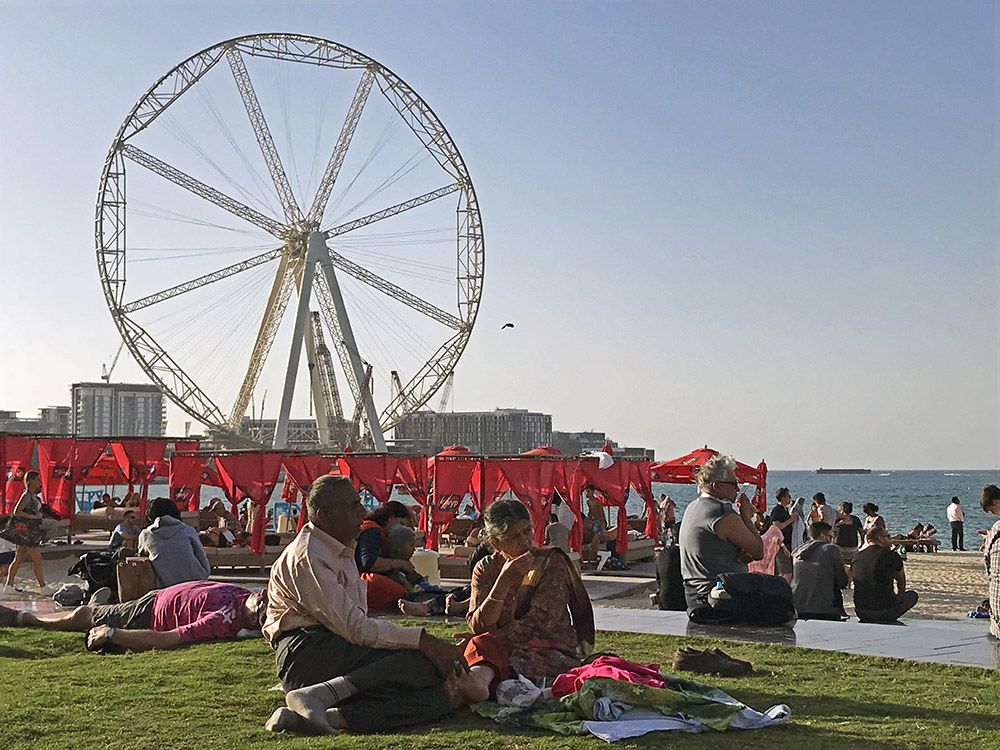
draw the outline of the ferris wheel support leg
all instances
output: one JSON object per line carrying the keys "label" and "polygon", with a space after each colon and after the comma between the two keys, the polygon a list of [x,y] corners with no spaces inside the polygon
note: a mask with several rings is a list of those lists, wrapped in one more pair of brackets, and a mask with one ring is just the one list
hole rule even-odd
{"label": "ferris wheel support leg", "polygon": [[[365,370],[358,350],[334,268],[325,244],[325,234],[321,232],[314,232],[309,235],[310,252],[315,242],[321,247],[321,254],[319,258],[320,267],[324,273],[340,326],[344,344],[347,348],[356,380],[360,384],[366,383]],[[372,399],[370,387],[361,386],[361,391],[365,412],[375,452],[386,452],[386,446],[379,419],[379,415]]]}
{"label": "ferris wheel support leg", "polygon": [[311,319],[306,321],[306,327],[304,331],[304,337],[308,367],[310,376],[310,385],[319,442],[321,446],[327,446],[331,441],[328,415],[326,408],[326,401],[321,383],[322,374],[317,362],[317,354]]}
{"label": "ferris wheel support leg", "polygon": [[310,323],[308,315],[312,283],[314,276],[317,254],[326,250],[324,242],[319,249],[310,237],[306,252],[306,256],[300,286],[287,370],[273,443],[273,449],[284,450],[287,443],[288,425],[295,382],[300,362],[304,333]]}

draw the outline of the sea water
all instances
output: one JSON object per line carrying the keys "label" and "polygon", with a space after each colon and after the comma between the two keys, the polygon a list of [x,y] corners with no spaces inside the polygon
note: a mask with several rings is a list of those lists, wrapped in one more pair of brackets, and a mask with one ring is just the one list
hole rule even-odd
{"label": "sea water", "polygon": [[[779,487],[788,487],[793,498],[806,497],[805,507],[809,510],[813,494],[823,492],[829,504],[836,508],[842,500],[854,503],[854,514],[864,521],[861,506],[868,501],[877,504],[890,532],[907,532],[917,523],[932,523],[937,529],[944,548],[950,548],[950,528],[945,511],[953,496],[958,496],[965,515],[965,546],[970,549],[978,547],[976,530],[991,527],[998,518],[981,510],[979,506],[980,489],[987,484],[1000,484],[1000,471],[936,470],[910,470],[898,471],[873,469],[870,474],[817,474],[812,471],[769,471],[766,479],[768,508],[773,507],[775,494]],[[683,508],[696,497],[695,486],[654,483],[653,488],[656,499],[662,493],[668,494],[677,502],[679,520]],[[641,513],[641,502],[631,494],[628,505],[630,512]],[[750,484],[746,494],[751,495],[754,488]]]}

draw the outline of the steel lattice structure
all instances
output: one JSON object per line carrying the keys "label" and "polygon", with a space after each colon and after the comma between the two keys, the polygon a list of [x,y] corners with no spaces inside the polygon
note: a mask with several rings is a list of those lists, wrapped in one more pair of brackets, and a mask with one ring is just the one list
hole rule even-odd
{"label": "steel lattice structure", "polygon": [[[295,293],[300,302],[291,304],[297,318],[282,410],[287,422],[298,349],[304,335],[310,352],[321,346],[324,369],[333,365],[317,322],[323,321],[356,404],[356,420],[368,425],[370,440],[378,447],[382,433],[425,404],[451,374],[470,337],[479,307],[484,271],[484,242],[477,197],[464,162],[449,133],[428,105],[399,76],[360,52],[328,40],[296,34],[260,34],[231,39],[193,55],[156,81],[129,112],[109,148],[98,191],[95,219],[97,259],[105,299],[127,348],[148,376],[186,413],[223,435],[233,435],[243,418],[281,322]],[[274,249],[157,291],[128,299],[126,229],[127,174],[133,169],[143,169],[269,234],[275,241]],[[188,174],[132,142],[223,60],[242,101],[283,216],[271,217]],[[137,312],[275,260],[278,267],[234,404],[216,404],[134,317]],[[251,57],[354,71],[361,74],[335,144],[311,202],[303,206],[296,201],[246,62]],[[444,172],[445,185],[335,226],[320,226],[367,102],[381,94]],[[445,310],[327,247],[326,242],[424,205],[448,198],[457,201],[455,217],[457,264],[455,309]],[[336,279],[339,271],[440,324],[444,343],[399,388],[394,388],[379,414],[368,394],[371,367],[361,359]],[[329,392],[330,375],[323,396],[340,417],[339,395]],[[313,301],[319,311],[308,314]]]}

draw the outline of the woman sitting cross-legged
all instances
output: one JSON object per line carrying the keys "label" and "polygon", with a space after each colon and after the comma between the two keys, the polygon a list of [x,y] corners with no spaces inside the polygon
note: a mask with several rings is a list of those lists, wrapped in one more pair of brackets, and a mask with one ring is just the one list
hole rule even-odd
{"label": "woman sitting cross-legged", "polygon": [[473,570],[472,591],[467,619],[473,634],[468,635],[464,654],[481,701],[494,693],[497,684],[518,674],[531,679],[552,678],[576,666],[592,651],[594,640],[594,620],[592,606],[576,568],[564,552],[556,548],[534,548],[529,512],[518,500],[503,499],[495,502],[484,511],[484,535],[496,552],[481,560]]}

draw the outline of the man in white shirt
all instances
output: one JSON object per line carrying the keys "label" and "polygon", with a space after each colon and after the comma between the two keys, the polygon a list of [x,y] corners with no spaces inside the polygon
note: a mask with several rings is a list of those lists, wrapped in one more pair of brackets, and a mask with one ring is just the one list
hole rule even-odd
{"label": "man in white shirt", "polygon": [[951,540],[953,551],[966,551],[964,547],[964,510],[961,508],[959,498],[954,495],[947,509],[947,517],[951,527]]}
{"label": "man in white shirt", "polygon": [[366,583],[360,577],[354,558],[355,539],[366,511],[348,478],[326,475],[313,482],[306,501],[310,520],[272,566],[268,587],[269,600],[263,634],[275,650],[278,675],[286,692],[286,708],[278,709],[265,726],[272,731],[307,729],[333,735],[344,729],[360,732],[379,731],[440,719],[468,701],[464,690],[468,673],[459,648],[429,634],[419,627],[403,627],[393,622],[368,617]]}

